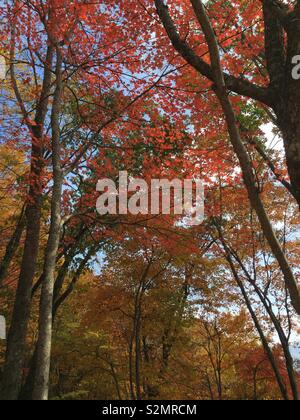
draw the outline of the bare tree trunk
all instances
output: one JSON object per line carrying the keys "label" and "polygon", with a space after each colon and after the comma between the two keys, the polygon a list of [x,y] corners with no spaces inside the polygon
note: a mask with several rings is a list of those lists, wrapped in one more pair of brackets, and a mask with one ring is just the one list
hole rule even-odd
{"label": "bare tree trunk", "polygon": [[210,397],[213,402],[215,399],[212,386],[208,373],[207,375],[206,373],[205,377],[208,389],[209,389]]}
{"label": "bare tree trunk", "polygon": [[258,401],[258,384],[257,377],[258,373],[258,369],[257,366],[254,370],[253,375],[253,401]]}
{"label": "bare tree trunk", "polygon": [[[52,313],[52,321],[54,325],[54,323],[57,312],[60,307],[71,294],[84,269],[92,256],[96,253],[99,248],[99,244],[95,244],[97,245],[92,246],[90,250],[81,262],[70,283],[64,292],[60,296],[59,293],[65,280],[71,261],[66,258],[67,266],[64,265],[60,268],[55,284],[57,287],[56,289],[54,285],[54,293]],[[36,373],[37,363],[37,342],[29,364],[29,370],[26,379],[19,396],[19,400],[32,400],[33,397],[34,381]],[[70,253],[74,256],[75,252]]]}
{"label": "bare tree trunk", "polygon": [[34,385],[34,381],[36,372],[37,364],[37,344],[36,344],[28,366],[29,370],[21,390],[18,400],[24,400],[28,401],[32,400],[33,391]]}
{"label": "bare tree trunk", "polygon": [[[270,318],[276,332],[277,332],[283,351],[288,375],[291,389],[294,400],[299,400],[299,396],[298,387],[294,365],[293,358],[290,351],[288,338],[285,333],[280,322],[277,318],[268,299],[260,289],[252,278],[247,269],[238,255],[226,245],[225,240],[219,227],[219,234],[224,248],[228,254],[230,253],[237,262],[241,268],[251,284]],[[231,259],[230,254],[229,257]]]}
{"label": "bare tree trunk", "polygon": [[[144,278],[142,277],[137,289],[134,301],[134,307],[133,322],[132,331],[130,339],[129,350],[129,370],[130,378],[131,400],[140,400],[140,343],[139,328],[140,330],[139,320],[140,302]],[[134,378],[135,380],[135,387],[134,384]]]}
{"label": "bare tree trunk", "polygon": [[[27,330],[30,315],[31,301],[31,291],[36,268],[39,246],[42,193],[42,183],[41,179],[44,165],[43,156],[43,129],[48,107],[48,103],[51,86],[51,70],[53,54],[52,47],[48,46],[42,91],[36,114],[35,125],[31,127],[32,139],[31,165],[30,172],[30,185],[25,215],[26,217],[26,235],[19,279],[10,327],[8,335],[6,356],[4,368],[0,398],[4,400],[17,400],[20,389],[22,378],[22,372],[25,350]],[[11,69],[13,81],[14,79],[13,64]],[[16,96],[18,97],[18,91],[16,86]]]}
{"label": "bare tree trunk", "polygon": [[24,231],[25,225],[25,205],[23,208],[16,227],[14,232],[9,242],[8,242],[4,256],[0,264],[0,285],[7,275],[8,270],[11,262],[17,250],[20,243],[21,238]]}
{"label": "bare tree trunk", "polygon": [[61,164],[60,130],[59,121],[61,105],[62,87],[62,55],[58,46],[56,49],[56,86],[52,111],[51,121],[52,133],[52,152],[53,178],[54,182],[51,203],[51,221],[49,234],[46,251],[44,269],[44,279],[42,288],[40,305],[39,334],[37,346],[37,359],[35,379],[33,395],[34,400],[48,400],[52,334],[52,326],[53,296],[55,273],[57,254],[60,240],[61,226],[61,207],[63,176]]}
{"label": "bare tree trunk", "polygon": [[129,374],[130,392],[130,398],[132,401],[136,399],[135,397],[134,384],[134,378],[133,359],[133,352],[134,336],[132,335],[130,339],[129,348],[129,356],[128,354],[129,360]]}
{"label": "bare tree trunk", "polygon": [[[294,363],[293,358],[290,351],[289,345],[289,341],[287,337],[271,306],[270,306],[268,302],[263,294],[257,286],[254,281],[251,281],[251,276],[247,273],[249,279],[265,309],[269,316],[278,335],[283,351],[290,384],[291,389],[294,400],[297,401],[299,400],[298,386],[294,367]],[[241,267],[243,262],[239,261]]]}
{"label": "bare tree trunk", "polygon": [[222,348],[221,338],[218,330],[216,327],[216,333],[218,336],[218,340],[217,363],[217,382],[218,390],[219,400],[223,400],[223,385],[222,366],[222,358],[221,354]]}
{"label": "bare tree trunk", "polygon": [[138,298],[137,307],[136,321],[135,330],[135,357],[136,379],[136,398],[137,400],[141,400],[142,395],[141,394],[141,306],[142,294],[142,290]]}
{"label": "bare tree trunk", "polygon": [[282,396],[284,400],[289,400],[287,389],[279,369],[276,362],[275,358],[269,344],[254,310],[251,303],[243,283],[240,278],[235,267],[231,257],[230,252],[219,229],[221,242],[226,253],[226,258],[229,264],[234,278],[242,293],[245,303],[253,321],[257,331],[259,335],[264,349],[271,365],[277,382]]}

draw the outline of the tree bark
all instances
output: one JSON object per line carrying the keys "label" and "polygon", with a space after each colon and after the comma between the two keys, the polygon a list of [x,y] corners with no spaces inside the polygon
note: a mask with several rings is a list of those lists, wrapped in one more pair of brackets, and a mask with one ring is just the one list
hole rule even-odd
{"label": "tree bark", "polygon": [[137,400],[141,400],[142,396],[141,387],[141,307],[142,301],[141,303],[142,296],[140,296],[137,305],[136,323],[135,330],[135,360],[136,376],[135,374],[136,380],[136,398]]}
{"label": "tree bark", "polygon": [[0,286],[4,279],[6,278],[8,270],[12,260],[13,259],[16,252],[20,243],[21,238],[24,231],[25,225],[25,205],[23,208],[16,227],[14,232],[8,244],[7,245],[5,253],[3,258],[0,264]]}
{"label": "tree bark", "polygon": [[53,294],[57,253],[60,241],[61,227],[61,207],[63,176],[61,164],[60,123],[59,119],[60,115],[62,91],[62,55],[59,47],[56,47],[56,86],[51,118],[52,136],[52,154],[53,176],[54,182],[51,203],[51,218],[50,229],[46,251],[44,269],[44,278],[41,295],[40,306],[39,333],[37,347],[37,359],[33,397],[34,400],[48,400],[50,366],[52,335],[52,324]]}
{"label": "tree bark", "polygon": [[[97,245],[92,246],[90,250],[81,262],[70,283],[64,292],[59,295],[59,292],[61,289],[68,272],[68,268],[70,268],[71,260],[66,259],[68,262],[67,266],[63,265],[60,269],[56,280],[55,285],[58,284],[57,288],[54,286],[53,306],[52,311],[52,323],[54,323],[58,310],[72,292],[83,271],[90,259],[97,251],[99,244],[95,244]],[[19,396],[19,400],[33,400],[34,381],[36,373],[37,363],[37,342],[29,364],[29,370],[24,384],[22,388]],[[70,253],[74,256],[75,252]]]}
{"label": "tree bark", "polygon": [[297,193],[297,200],[300,207],[300,80],[293,79],[293,65],[292,61],[295,56],[300,55],[300,45],[299,41],[300,37],[300,15],[296,18],[291,20],[288,25],[287,30],[288,42],[286,63],[285,76],[285,80],[281,87],[281,96],[282,100],[278,102],[275,110],[278,120],[279,126],[283,135],[287,164],[292,186]]}
{"label": "tree bark", "polygon": [[[31,127],[32,143],[30,177],[30,184],[25,214],[26,218],[26,234],[19,278],[7,343],[7,347],[0,398],[4,400],[17,400],[20,389],[22,378],[22,372],[25,350],[27,330],[30,315],[31,301],[31,291],[36,268],[39,246],[42,193],[42,176],[44,164],[43,155],[43,138],[44,124],[48,108],[48,103],[51,87],[51,72],[53,53],[52,47],[48,46],[42,91],[37,109],[35,121],[35,125]],[[12,66],[12,78],[14,81],[14,71]],[[16,87],[16,97],[20,96]]]}

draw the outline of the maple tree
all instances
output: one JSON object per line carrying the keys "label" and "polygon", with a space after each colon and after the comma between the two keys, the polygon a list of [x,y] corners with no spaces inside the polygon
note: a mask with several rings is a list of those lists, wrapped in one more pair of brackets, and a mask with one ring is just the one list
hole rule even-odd
{"label": "maple tree", "polygon": [[[107,0],[99,2],[52,0],[9,0],[0,5],[0,52],[7,64],[6,79],[0,82],[0,207],[0,310],[7,318],[9,329],[7,343],[0,345],[0,399],[9,399],[172,399],[299,399],[299,374],[293,357],[292,342],[299,338],[297,326],[300,309],[299,278],[299,211],[300,199],[299,166],[299,82],[294,58],[299,56],[299,2],[271,0],[224,1],[176,0]],[[176,214],[108,214],[100,216],[96,210],[98,180],[108,178],[118,183],[119,171],[127,171],[131,178],[142,178],[148,186],[153,179],[202,179],[205,185],[205,217],[202,226],[188,226],[184,217]],[[263,130],[267,124],[282,147],[274,149]]]}

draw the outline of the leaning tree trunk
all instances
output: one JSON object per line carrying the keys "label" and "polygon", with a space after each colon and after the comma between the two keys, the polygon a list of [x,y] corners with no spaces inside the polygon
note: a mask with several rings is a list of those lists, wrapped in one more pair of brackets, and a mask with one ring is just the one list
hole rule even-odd
{"label": "leaning tree trunk", "polygon": [[[233,253],[227,245],[220,226],[216,224],[217,231],[225,253],[227,262],[228,262],[235,280],[242,293],[245,303],[260,337],[262,344],[272,368],[282,396],[284,400],[289,400],[289,394],[285,382],[278,366],[272,350],[264,333],[260,322],[252,305],[245,287],[235,267],[233,259],[235,259],[246,274],[251,285],[254,286],[255,291],[270,317],[274,327],[278,334],[284,350],[289,350],[284,332],[272,309],[268,304],[258,287],[245,269],[241,260],[235,255]],[[291,364],[290,366],[291,357],[286,359],[286,364],[294,399],[298,401],[298,394],[294,392],[294,375],[291,375]],[[286,351],[284,356],[287,356]],[[292,372],[293,370],[293,364],[292,366]]]}
{"label": "leaning tree trunk", "polygon": [[288,392],[283,378],[271,348],[265,335],[263,329],[257,316],[253,308],[250,300],[243,283],[238,274],[236,270],[230,254],[230,252],[221,233],[221,240],[224,250],[226,254],[226,258],[229,264],[234,278],[237,284],[240,289],[244,299],[246,305],[258,333],[265,352],[271,365],[273,371],[279,388],[282,396],[285,401],[289,400]]}
{"label": "leaning tree trunk", "polygon": [[56,66],[56,86],[51,118],[52,136],[52,152],[53,178],[54,182],[51,203],[51,217],[50,230],[47,244],[44,267],[44,278],[41,295],[40,306],[39,333],[37,347],[37,358],[33,397],[34,400],[48,400],[50,366],[52,335],[52,327],[53,323],[52,319],[53,297],[56,261],[60,239],[61,227],[61,207],[63,176],[61,161],[60,130],[59,120],[60,114],[62,90],[62,55],[58,46],[56,50],[57,61]]}

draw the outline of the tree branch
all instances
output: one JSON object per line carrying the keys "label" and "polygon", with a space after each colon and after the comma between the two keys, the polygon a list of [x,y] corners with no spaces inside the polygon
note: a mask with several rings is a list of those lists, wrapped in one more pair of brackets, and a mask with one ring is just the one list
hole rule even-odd
{"label": "tree branch", "polygon": [[[201,59],[187,43],[180,36],[167,8],[162,0],[155,0],[156,9],[168,35],[170,40],[177,51],[191,66],[214,83],[215,83],[213,72],[211,66]],[[263,103],[268,106],[273,107],[273,101],[268,88],[260,87],[251,83],[244,79],[235,77],[224,72],[223,75],[227,88],[231,91],[243,96],[248,97]]]}

